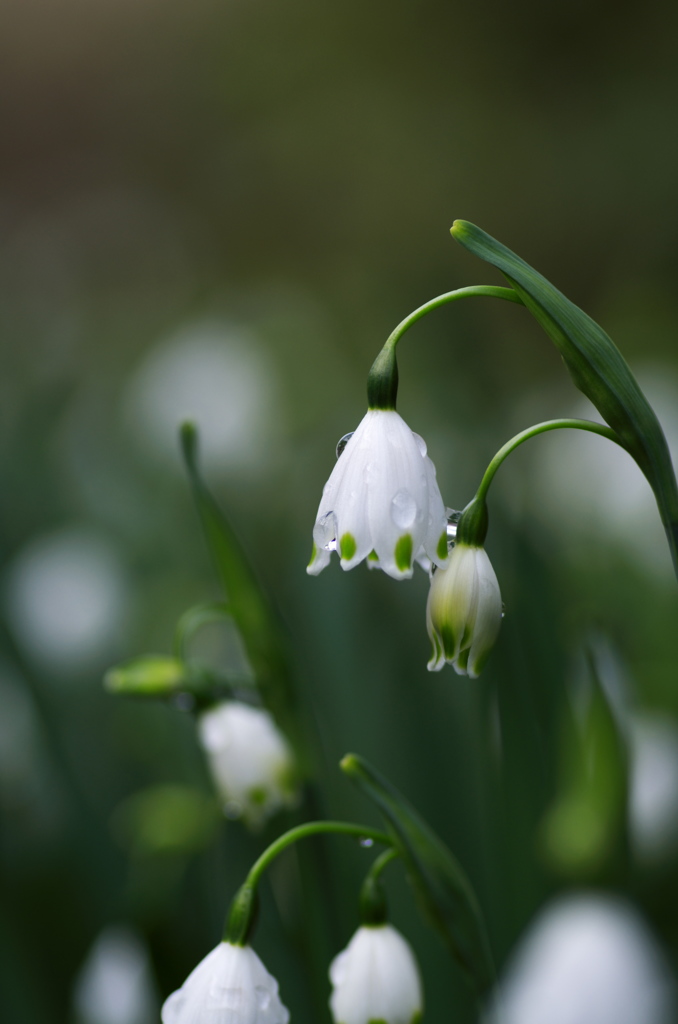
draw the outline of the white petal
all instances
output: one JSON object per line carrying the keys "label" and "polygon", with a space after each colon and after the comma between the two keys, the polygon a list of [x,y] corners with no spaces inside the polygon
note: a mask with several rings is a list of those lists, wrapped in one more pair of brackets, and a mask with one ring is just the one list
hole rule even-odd
{"label": "white petal", "polygon": [[470,651],[468,658],[468,674],[470,678],[477,678],[495,642],[500,629],[502,616],[502,599],[497,578],[488,556],[483,548],[476,549],[477,599],[477,607]]}
{"label": "white petal", "polygon": [[442,543],[441,538],[445,538],[444,547],[447,553],[447,518],[444,505],[437,482],[435,466],[428,456],[425,461],[428,496],[428,526],[424,541],[424,549],[430,560],[440,567],[447,564],[448,553],[442,558],[439,549]]}
{"label": "white petal", "polygon": [[[412,576],[412,563],[422,546],[428,524],[428,493],[425,462],[414,434],[396,412],[382,412],[378,430],[374,431],[372,442],[372,455],[367,473],[368,487],[368,510],[373,547],[385,572],[398,579]],[[410,548],[409,557],[404,562],[396,556],[398,542]]]}
{"label": "white petal", "polygon": [[476,581],[474,549],[467,545],[457,544],[452,550],[446,567],[437,570],[432,579],[428,602],[428,613],[435,629],[443,641],[448,662],[454,661],[465,644],[469,645],[468,635],[469,623],[475,618],[477,588]]}
{"label": "white petal", "polygon": [[418,968],[412,950],[404,938],[390,924],[376,927],[362,927],[356,932],[348,946],[331,964],[330,973],[333,989],[330,1004],[335,1024],[367,1024],[371,1021],[383,1021],[387,1024],[410,1024],[423,1010],[423,997]]}
{"label": "white petal", "polygon": [[166,1000],[161,1013],[162,1024],[237,1024],[289,1024],[289,1012],[280,1001],[277,981],[270,975],[257,955],[249,946],[241,947],[222,942],[201,961],[179,989]]}

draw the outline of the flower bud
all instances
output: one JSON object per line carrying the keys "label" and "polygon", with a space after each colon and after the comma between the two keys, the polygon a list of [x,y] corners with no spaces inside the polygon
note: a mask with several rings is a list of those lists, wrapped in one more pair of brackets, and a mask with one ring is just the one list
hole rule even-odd
{"label": "flower bud", "polygon": [[452,550],[447,566],[439,569],[433,574],[427,605],[427,629],[433,645],[433,653],[428,665],[428,670],[440,670],[446,662],[452,664],[457,673],[475,678],[479,675],[496,640],[502,619],[502,604],[498,581],[484,548],[458,542]]}
{"label": "flower bud", "polygon": [[346,949],[335,958],[329,968],[333,990],[330,1000],[330,1007],[335,1024],[369,1024],[377,1021],[384,1024],[413,1024],[420,1020],[423,1010],[423,995],[418,967],[411,947],[399,932],[388,923],[375,926],[362,926],[357,930]]}
{"label": "flower bud", "polygon": [[176,693],[186,683],[185,674],[185,667],[180,660],[161,655],[150,655],[137,658],[110,669],[105,675],[104,684],[109,693],[149,697],[163,697]]}
{"label": "flower bud", "polygon": [[253,949],[249,945],[242,946],[222,942],[202,960],[185,981],[182,987],[170,995],[163,1005],[161,1014],[162,1024],[241,1024],[288,1024],[290,1016],[279,997],[277,981],[269,973]]}
{"label": "flower bud", "polygon": [[259,827],[272,815],[285,806],[292,806],[297,798],[294,755],[289,744],[267,711],[236,701],[227,701],[214,707],[202,715],[199,722],[200,741],[206,752],[215,784],[224,802],[228,817],[241,818],[253,828]]}

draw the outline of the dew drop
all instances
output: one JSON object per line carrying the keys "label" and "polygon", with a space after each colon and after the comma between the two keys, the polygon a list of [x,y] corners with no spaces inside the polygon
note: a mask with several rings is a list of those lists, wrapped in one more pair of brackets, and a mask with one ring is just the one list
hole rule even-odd
{"label": "dew drop", "polygon": [[333,511],[329,511],[319,518],[316,523],[313,530],[313,539],[318,549],[336,550],[337,525],[336,516]]}
{"label": "dew drop", "polygon": [[446,508],[445,513],[447,520],[447,525],[446,529],[448,541],[454,541],[456,538],[459,521],[462,515],[462,511],[454,510],[450,508]]}
{"label": "dew drop", "polygon": [[340,438],[336,446],[336,454],[337,460],[341,456],[348,442],[353,435],[355,431],[351,431]]}
{"label": "dew drop", "polygon": [[392,520],[397,527],[402,530],[407,530],[411,527],[415,520],[417,512],[417,505],[415,499],[407,489],[400,489],[392,499],[390,512]]}
{"label": "dew drop", "polygon": [[367,837],[362,837],[359,841],[360,846],[364,848],[371,848],[374,844],[374,839]]}
{"label": "dew drop", "polygon": [[505,618],[506,612],[506,606],[504,602],[502,602],[501,617],[502,619]]}
{"label": "dew drop", "polygon": [[271,1002],[271,992],[262,986],[256,986],[255,991],[256,1001],[259,1009],[266,1011],[269,1007]]}
{"label": "dew drop", "polygon": [[418,447],[422,457],[425,458],[427,454],[427,447],[426,443],[422,437],[416,433],[413,432],[413,436]]}
{"label": "dew drop", "polygon": [[191,693],[178,693],[174,699],[174,705],[179,711],[186,712],[190,712],[194,710],[195,706],[195,698]]}

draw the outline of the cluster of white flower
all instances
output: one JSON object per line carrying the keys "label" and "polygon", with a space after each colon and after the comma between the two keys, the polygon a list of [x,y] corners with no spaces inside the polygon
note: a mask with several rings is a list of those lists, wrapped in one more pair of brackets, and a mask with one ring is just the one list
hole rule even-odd
{"label": "cluster of white flower", "polygon": [[427,627],[434,648],[428,669],[439,670],[448,662],[457,672],[475,678],[479,674],[497,637],[502,617],[502,604],[498,581],[483,546],[459,541],[448,553],[447,521],[435,471],[423,440],[413,432],[393,409],[370,409],[348,440],[323,491],[313,531],[313,552],[307,571],[315,576],[329,563],[332,550],[337,550],[343,569],[349,570],[366,558],[368,566],[382,569],[396,579],[411,578],[414,560],[432,566],[431,588],[427,609]]}
{"label": "cluster of white flower", "polygon": [[[415,1024],[420,1020],[423,1009],[422,988],[417,964],[409,944],[391,925],[384,924],[373,927],[360,927],[346,949],[335,958],[330,967],[330,978],[333,988],[330,1007],[335,1024],[367,1024],[377,1021],[387,1024]],[[222,1024],[288,1024],[290,1013],[280,1000],[278,984],[249,945],[241,946],[223,941],[203,959],[185,981],[164,1003],[161,1016],[163,1024],[196,1024],[205,1020]]]}

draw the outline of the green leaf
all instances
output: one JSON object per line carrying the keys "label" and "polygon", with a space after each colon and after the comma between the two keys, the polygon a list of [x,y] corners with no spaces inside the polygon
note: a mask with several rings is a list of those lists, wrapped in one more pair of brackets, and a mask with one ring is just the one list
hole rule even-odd
{"label": "green leaf", "polygon": [[570,707],[565,708],[562,722],[559,793],[542,822],[540,836],[543,850],[549,862],[557,871],[575,879],[592,881],[625,851],[625,833],[628,798],[628,754],[626,741],[601,679],[595,657],[591,654],[588,660],[589,693],[583,715],[576,715]]}
{"label": "green leaf", "polygon": [[271,607],[234,531],[202,479],[198,465],[198,433],[193,423],[183,423],[180,430],[181,446],[190,481],[193,496],[202,524],[207,543],[226,594],[228,608],[240,633],[263,700],[283,729],[290,736],[298,752],[301,745],[295,714],[295,698],[289,666],[286,641],[279,620]]}
{"label": "green leaf", "polygon": [[678,488],[666,439],[655,414],[618,349],[601,327],[516,254],[471,223],[457,219],[451,230],[452,236],[475,255],[499,269],[558,348],[575,384],[593,403],[618,436],[621,443],[636,461],[653,489],[672,555],[675,571],[678,576]]}
{"label": "green leaf", "polygon": [[484,924],[477,900],[469,882],[460,866],[448,848],[398,791],[361,757],[349,753],[341,762],[341,768],[377,806],[405,866],[424,916],[437,929],[454,957],[479,993],[484,993],[495,983],[494,967]]}
{"label": "green leaf", "polygon": [[125,799],[115,810],[111,822],[112,830],[119,843],[135,856],[189,855],[209,846],[222,819],[219,803],[212,797],[193,787],[175,784],[163,784],[146,788]]}

